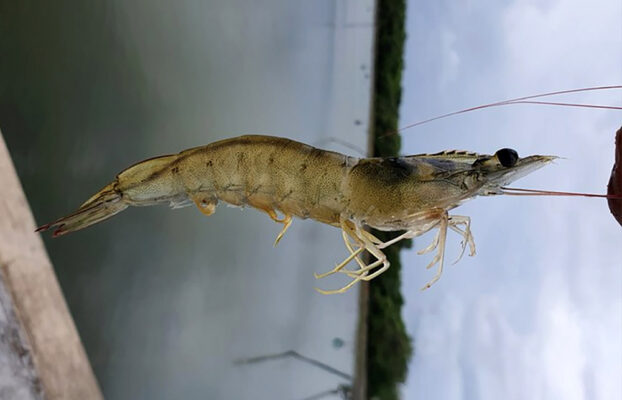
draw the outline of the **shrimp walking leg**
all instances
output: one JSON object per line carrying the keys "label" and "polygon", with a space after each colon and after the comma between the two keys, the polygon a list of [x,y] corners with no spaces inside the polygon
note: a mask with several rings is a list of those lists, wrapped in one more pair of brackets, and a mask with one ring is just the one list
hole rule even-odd
{"label": "shrimp walking leg", "polygon": [[[470,228],[470,218],[465,216],[460,216],[454,215],[450,217],[449,228],[453,230],[459,234],[463,237],[461,244],[462,248],[459,256],[457,259],[452,265],[457,263],[463,257],[467,244],[469,245],[469,256],[474,256],[476,252],[475,244]],[[459,225],[465,225],[464,231],[456,226]]]}
{"label": "shrimp walking leg", "polygon": [[[374,269],[382,264],[383,266],[379,273],[374,272],[375,276],[387,269],[389,264],[385,256],[368,237],[364,235],[365,231],[356,226],[353,228],[349,225],[349,221],[342,221],[341,226],[344,233],[343,236],[346,246],[351,253],[349,257],[329,272],[322,274],[315,274],[315,278],[321,278],[339,272],[344,272],[353,279],[350,282],[341,288],[334,290],[324,290],[316,288],[317,291],[322,294],[333,294],[342,293],[350,289],[353,285],[367,277],[367,271]],[[369,265],[365,265],[357,256],[365,249],[378,259]],[[350,271],[346,272],[341,270],[354,258],[361,268],[357,271]],[[359,248],[354,251],[350,243],[348,236],[354,239]]]}
{"label": "shrimp walking leg", "polygon": [[[354,253],[354,249],[352,247],[352,241],[351,243],[347,233],[345,232],[347,231],[341,231],[341,236],[343,239],[344,244],[345,243],[346,247],[350,253],[350,254]],[[361,268],[365,268],[365,263],[360,259],[358,255],[357,256],[353,258],[359,266]],[[347,271],[344,268],[343,272]],[[349,273],[348,276],[350,276]],[[356,271],[351,271],[354,272]]]}
{"label": "shrimp walking leg", "polygon": [[320,274],[314,273],[314,275],[316,279],[320,279],[338,272],[342,269],[351,261],[356,258],[359,254],[365,250],[365,248],[364,247],[360,247],[352,253],[343,261],[339,264],[335,266],[332,270],[325,273]]}
{"label": "shrimp walking leg", "polygon": [[[418,252],[418,254],[423,254],[438,248],[437,253],[431,262],[427,265],[426,269],[429,269],[438,264],[437,272],[433,279],[424,286],[422,290],[429,288],[433,284],[440,278],[443,269],[444,257],[447,229],[452,229],[463,237],[461,254],[454,264],[461,259],[468,243],[470,251],[469,255],[472,256],[475,254],[475,243],[470,228],[470,218],[463,216],[448,216],[446,213],[441,216],[439,227],[439,231],[430,245],[426,248]],[[465,225],[464,230],[457,227],[457,225]]]}
{"label": "shrimp walking leg", "polygon": [[[359,269],[357,270],[342,269],[339,272],[343,273],[353,278],[355,278],[362,274],[367,275],[367,271],[371,270],[377,266],[375,262],[367,266],[357,255],[356,259]],[[342,235],[345,244],[349,251],[353,252],[349,238],[349,236],[355,239],[356,241],[361,242],[359,235],[355,232],[355,228],[347,226],[342,230]],[[364,230],[358,230],[359,233],[364,235],[374,244],[382,244],[383,242],[379,239],[370,233]],[[358,246],[363,246],[365,249],[365,244],[361,244]]]}
{"label": "shrimp walking leg", "polygon": [[[358,254],[353,258],[359,266],[359,270],[351,270],[344,268],[336,272],[344,273],[345,274],[352,278],[356,278],[361,274],[360,270],[363,270],[368,266],[360,259]],[[342,230],[342,236],[345,245],[348,250],[352,255],[355,251],[352,246],[353,244],[350,240],[350,238],[348,230]],[[358,244],[359,248],[364,248],[363,244]],[[327,273],[323,276],[331,275]],[[358,237],[356,240],[359,241]],[[364,274],[367,275],[366,271]]]}
{"label": "shrimp walking leg", "polygon": [[[408,238],[412,238],[416,233],[409,231],[387,242],[382,242],[370,233],[362,230],[363,236],[371,242],[366,243],[367,249],[372,255],[377,258],[377,261],[356,271],[349,271],[351,274],[360,276],[360,280],[368,281],[376,277],[386,270],[390,265],[386,258],[386,255],[380,250],[401,240]],[[368,276],[369,271],[381,265],[383,266]],[[380,241],[376,245],[370,241],[375,240],[373,239]]]}
{"label": "shrimp walking leg", "polygon": [[[349,261],[357,256],[359,251],[366,250],[377,259],[368,265],[364,265],[363,262],[359,263],[360,269],[356,271],[341,271],[346,264],[342,263],[327,273],[320,275],[319,277],[325,276],[339,272],[343,272],[353,278],[347,285],[335,290],[329,290],[315,289],[322,294],[333,294],[342,293],[346,291],[359,281],[364,280],[370,280],[377,276],[389,268],[390,264],[387,259],[385,254],[379,249],[375,242],[382,243],[376,237],[357,226],[353,229],[346,223],[342,223],[342,229],[358,243],[360,247],[346,260]],[[378,267],[378,270],[369,275],[368,272]]]}
{"label": "shrimp walking leg", "polygon": [[402,234],[386,242],[382,242],[378,243],[380,249],[383,249],[392,245],[393,244],[398,242],[404,239],[410,239],[416,236],[415,232],[409,230]]}
{"label": "shrimp walking leg", "polygon": [[[363,241],[356,235],[352,229],[348,226],[347,221],[341,221],[342,232],[345,232],[355,240],[357,245],[358,245],[358,249],[354,250],[352,248],[349,244],[349,242],[345,244],[351,254],[343,261],[339,264],[335,266],[332,270],[321,274],[314,273],[315,278],[318,279],[334,274],[342,270],[348,263],[354,259],[357,259],[357,261],[364,265],[360,259],[358,259],[359,254],[363,252],[365,248]],[[344,241],[348,238],[344,237]]]}
{"label": "shrimp walking leg", "polygon": [[440,218],[439,231],[436,238],[433,243],[436,242],[434,248],[438,248],[437,254],[434,257],[431,262],[427,265],[426,270],[434,266],[434,265],[438,265],[437,273],[421,290],[427,289],[439,279],[442,274],[443,269],[445,248],[446,240],[446,236],[449,223],[449,219],[448,215],[445,211]]}
{"label": "shrimp walking leg", "polygon": [[[453,264],[457,263],[461,259],[468,243],[470,249],[469,256],[474,256],[476,251],[473,237],[470,228],[470,217],[452,215],[454,216],[449,216],[448,227],[463,237],[461,244],[461,252],[457,260]],[[439,230],[430,244],[425,248],[417,252],[418,255],[422,255],[430,252],[437,248],[439,242],[440,230]],[[457,225],[466,225],[464,230],[457,227]],[[430,264],[427,268],[431,268]]]}
{"label": "shrimp walking leg", "polygon": [[[370,239],[371,234],[365,231],[361,231],[363,234],[363,240],[365,241],[366,249],[378,260],[359,271],[363,274],[358,276],[360,280],[368,281],[376,277],[385,271],[389,268],[390,264],[385,254],[381,251],[379,247],[372,243]],[[370,271],[378,266],[383,265],[375,271],[369,275],[367,275],[367,271]]]}
{"label": "shrimp walking leg", "polygon": [[[366,231],[361,231],[364,236],[371,242],[370,248],[374,247],[376,254],[383,255],[378,259],[386,258],[384,254],[381,250],[404,239],[409,239],[420,235],[425,232],[413,231],[410,230],[386,242],[382,242],[372,234]],[[358,275],[363,274],[367,275],[370,270],[382,263],[377,262],[355,271],[348,270],[340,271],[349,274],[354,274]],[[360,279],[367,281],[372,279],[386,270],[387,266],[380,269],[367,277]],[[375,255],[372,251],[368,250],[369,252]],[[427,229],[430,230],[433,226]]]}
{"label": "shrimp walking leg", "polygon": [[[345,274],[349,277],[358,281],[361,275],[366,276],[369,272],[358,272],[366,269],[367,266],[360,258],[358,254],[354,259],[359,266],[359,270],[351,270],[344,268],[338,272]],[[353,248],[349,238],[345,231],[341,233],[346,247],[352,255],[355,251]]]}
{"label": "shrimp walking leg", "polygon": [[434,250],[438,246],[439,240],[440,231],[438,232],[437,232],[434,238],[430,244],[425,248],[418,251],[417,252],[418,255],[421,255],[426,254]]}
{"label": "shrimp walking leg", "polygon": [[[380,240],[370,233],[356,226],[350,226],[346,224],[343,230],[343,235],[346,246],[352,252],[351,246],[349,244],[348,236],[352,237],[361,246],[373,255],[374,253],[369,249],[377,244],[383,244]],[[379,266],[383,262],[379,262],[379,257],[377,261],[367,265],[357,257],[356,259],[359,266],[359,270],[351,270],[345,269],[338,271],[349,276],[350,277],[358,280],[367,275],[369,271]],[[375,254],[381,254],[384,258],[384,254],[378,250]]]}
{"label": "shrimp walking leg", "polygon": [[[381,250],[402,240],[419,236],[438,226],[439,229],[429,246],[418,252],[418,254],[424,254],[437,249],[437,253],[430,263],[425,267],[429,269],[438,264],[437,274],[433,278],[423,289],[427,289],[441,277],[444,264],[444,257],[447,229],[452,229],[463,237],[461,254],[459,260],[462,256],[468,244],[471,256],[475,254],[475,244],[470,229],[470,218],[462,216],[450,216],[446,213],[442,213],[437,221],[429,224],[417,230],[410,230],[386,242],[381,241],[369,232],[357,228],[356,232],[350,233],[361,239],[366,250],[372,254],[378,260],[364,267],[360,261],[359,264],[360,268],[356,271],[345,269],[339,269],[339,272],[346,274],[356,281],[368,281],[376,277],[385,271],[389,266],[385,255]],[[377,268],[379,269],[370,274],[370,271]],[[344,241],[345,239],[345,232],[349,232],[344,228]],[[457,227],[464,224],[464,229]],[[339,293],[343,288],[335,292]]]}

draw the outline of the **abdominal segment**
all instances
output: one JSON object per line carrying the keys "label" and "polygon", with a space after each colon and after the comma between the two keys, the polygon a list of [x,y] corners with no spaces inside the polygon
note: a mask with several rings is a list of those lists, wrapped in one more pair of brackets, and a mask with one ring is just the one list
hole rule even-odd
{"label": "abdominal segment", "polygon": [[221,141],[210,145],[182,152],[177,163],[183,174],[183,185],[188,194],[200,208],[207,209],[220,200],[235,206],[248,206],[268,212],[279,211],[283,214],[303,218],[309,218],[337,226],[346,202],[343,193],[343,184],[348,167],[356,162],[356,159],[337,153],[317,149],[313,147],[287,139],[263,136],[244,136],[239,138]]}

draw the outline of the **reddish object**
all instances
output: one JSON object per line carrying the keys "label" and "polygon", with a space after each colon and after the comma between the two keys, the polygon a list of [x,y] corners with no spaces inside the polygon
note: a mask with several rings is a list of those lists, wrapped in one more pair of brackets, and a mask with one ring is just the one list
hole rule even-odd
{"label": "reddish object", "polygon": [[[622,127],[616,132],[615,147],[615,160],[608,186],[608,195],[613,195],[622,196]],[[611,212],[620,225],[622,226],[622,198],[617,199],[609,198],[608,201],[609,208]]]}

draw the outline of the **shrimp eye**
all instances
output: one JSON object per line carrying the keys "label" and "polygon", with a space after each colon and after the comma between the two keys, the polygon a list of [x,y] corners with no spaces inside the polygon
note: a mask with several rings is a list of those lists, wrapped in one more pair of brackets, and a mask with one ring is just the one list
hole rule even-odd
{"label": "shrimp eye", "polygon": [[517,153],[514,149],[504,148],[499,150],[495,154],[501,165],[505,167],[511,167],[515,166],[519,158]]}

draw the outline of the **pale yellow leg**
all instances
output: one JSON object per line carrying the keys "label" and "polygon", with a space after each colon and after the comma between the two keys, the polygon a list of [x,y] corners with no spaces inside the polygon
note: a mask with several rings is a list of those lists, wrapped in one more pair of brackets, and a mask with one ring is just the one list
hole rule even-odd
{"label": "pale yellow leg", "polygon": [[361,277],[357,277],[353,279],[353,280],[343,287],[339,289],[333,290],[326,290],[320,289],[316,287],[315,290],[321,294],[327,295],[343,293],[350,289],[352,286],[361,280]]}
{"label": "pale yellow leg", "polygon": [[365,267],[351,273],[355,278],[359,278],[360,280],[369,281],[377,276],[388,268],[384,268],[384,266],[376,271],[369,275],[369,272],[374,269],[379,267],[381,264],[385,264],[390,265],[387,260],[381,258],[366,266]]}
{"label": "pale yellow leg", "polygon": [[279,234],[278,234],[276,238],[273,246],[276,247],[279,242],[291,224],[293,220],[291,216],[287,215],[286,215],[282,222],[283,223],[283,227]]}
{"label": "pale yellow leg", "polygon": [[388,247],[402,240],[406,239],[410,239],[416,236],[416,232],[412,231],[406,231],[406,232],[386,242],[381,241],[371,234],[372,233],[367,232],[371,238],[378,240],[377,244],[379,249],[383,249]]}
{"label": "pale yellow leg", "polygon": [[446,212],[441,216],[439,227],[438,239],[438,249],[437,253],[426,269],[430,268],[436,264],[438,264],[437,274],[420,290],[425,290],[431,287],[432,284],[439,280],[443,270],[445,247],[447,230],[448,226],[448,216]]}
{"label": "pale yellow leg", "polygon": [[292,216],[286,214],[281,220],[275,211],[271,209],[263,209],[268,214],[273,221],[279,223],[283,224],[283,228],[277,236],[273,245],[275,248],[280,241],[291,224],[293,220]]}
{"label": "pale yellow leg", "polygon": [[335,266],[332,270],[324,273],[318,274],[319,273],[314,273],[315,278],[318,279],[334,274],[340,271],[346,265],[355,258],[363,251],[366,249],[362,247],[351,253],[344,261],[343,261],[339,264]]}
{"label": "pale yellow leg", "polygon": [[[352,271],[344,272],[353,278],[347,285],[335,290],[326,290],[316,289],[319,293],[326,294],[333,294],[342,293],[350,289],[353,285],[362,280],[366,281],[370,280],[384,272],[390,265],[384,253],[378,248],[374,242],[381,244],[382,242],[370,233],[363,230],[356,226],[353,228],[342,222],[342,229],[350,235],[361,247],[354,252],[357,253],[364,249],[371,253],[378,260],[366,266],[361,262],[359,265],[360,269],[356,271]],[[368,273],[370,271],[382,265],[383,266],[369,276]],[[333,271],[338,273],[342,267]],[[347,247],[350,247],[348,242]]]}
{"label": "pale yellow leg", "polygon": [[[370,233],[362,230],[360,233],[371,241],[377,242],[375,243],[368,244],[367,250],[378,259],[367,266],[363,267],[356,271],[347,271],[353,274],[363,274],[367,275],[369,271],[385,263],[386,257],[381,250],[404,239],[415,237],[417,232],[412,231],[408,231],[397,237],[386,242],[383,242]],[[385,265],[376,272],[361,279],[367,281],[371,280],[386,270],[389,266]],[[375,244],[378,246],[373,246]],[[341,271],[345,273],[346,271]]]}
{"label": "pale yellow leg", "polygon": [[[337,272],[343,273],[354,279],[358,278],[361,280],[369,281],[383,272],[386,268],[378,271],[368,277],[367,276],[370,271],[384,263],[383,259],[385,254],[378,250],[377,249],[376,254],[382,254],[382,258],[366,266],[358,256],[355,259],[359,266],[358,270],[341,269]],[[386,247],[385,244],[390,242],[383,242],[367,231],[361,230],[361,233],[376,244],[378,244],[378,249]],[[345,229],[342,233],[345,245],[351,253],[354,252]],[[399,237],[398,240],[392,239],[390,244],[411,236],[408,232]]]}
{"label": "pale yellow leg", "polygon": [[430,245],[423,249],[417,252],[418,255],[422,255],[430,252],[434,250],[438,245],[439,241],[439,237],[440,231],[435,235],[435,237],[431,243],[430,244]]}
{"label": "pale yellow leg", "polygon": [[[323,294],[333,294],[342,293],[346,291],[359,281],[368,281],[378,276],[389,268],[390,264],[383,253],[372,244],[373,248],[367,247],[365,248],[378,260],[362,268],[355,273],[359,274],[353,278],[353,280],[343,287],[335,290],[321,290],[316,288],[317,291]],[[367,272],[380,266],[381,265],[383,266],[369,276]]]}
{"label": "pale yellow leg", "polygon": [[[352,223],[348,221],[341,221],[342,232],[342,236],[347,247],[350,252],[350,256],[330,271],[322,274],[314,274],[316,278],[321,278],[339,272],[351,261],[355,259],[361,268],[365,268],[365,264],[357,256],[366,249],[364,242],[354,231],[348,224]],[[315,290],[324,295],[342,293],[350,289],[355,284],[363,278],[366,274],[351,276],[349,273],[347,274],[353,278],[351,282],[339,289],[333,290],[323,290],[315,287]],[[352,237],[355,241],[359,248],[355,250],[352,247],[349,241],[348,236]]]}
{"label": "pale yellow leg", "polygon": [[[384,253],[380,250],[379,246],[377,246],[370,240],[374,239],[379,240],[369,232],[362,230],[356,230],[363,238],[367,251],[371,253],[377,260],[376,261],[361,269],[357,272],[361,273],[360,279],[366,281],[370,281],[388,269],[390,265]],[[382,266],[372,273],[368,275],[368,272],[380,266],[381,264]],[[380,246],[382,243],[380,240]]]}
{"label": "pale yellow leg", "polygon": [[[461,243],[462,248],[460,254],[458,258],[453,264],[455,264],[462,258],[467,245],[468,243],[470,251],[469,256],[474,256],[476,251],[475,246],[474,240],[470,228],[470,218],[463,216],[450,216],[449,224],[449,228],[461,235],[463,239]],[[457,227],[457,225],[464,225],[465,229],[463,230]]]}
{"label": "pale yellow leg", "polygon": [[[350,277],[355,278],[359,278],[363,280],[368,281],[379,274],[374,273],[368,276],[369,272],[384,263],[383,259],[378,259],[374,253],[369,250],[371,249],[365,248],[373,255],[377,258],[377,260],[369,264],[360,266],[358,270],[345,270],[339,271],[346,274]],[[380,254],[385,255],[380,250]]]}
{"label": "pale yellow leg", "polygon": [[[353,259],[355,259],[359,265],[363,266],[365,265],[358,256],[361,252],[365,250],[363,243],[355,234],[353,229],[348,225],[349,221],[341,221],[342,237],[346,246],[350,253],[349,257],[332,270],[328,272],[320,274],[314,273],[316,278],[322,278],[335,273],[342,271],[343,267]],[[356,250],[353,249],[348,239],[348,235],[355,240],[356,244],[359,248]],[[355,273],[355,271],[347,270],[346,274]],[[342,268],[336,268],[340,266]]]}
{"label": "pale yellow leg", "polygon": [[[344,231],[342,231],[342,237],[344,241],[346,248],[350,251],[348,252],[353,253],[354,251],[352,247],[352,244],[349,239],[346,232]],[[361,259],[357,256],[355,259],[360,267],[366,266],[365,265]]]}
{"label": "pale yellow leg", "polygon": [[[356,241],[358,246],[365,248],[364,244],[360,240],[352,227],[348,226],[347,223],[342,223],[342,236],[345,244],[350,253],[354,251],[352,247],[352,243],[350,242],[349,237],[352,237]],[[343,273],[353,278],[355,278],[359,275],[365,271],[361,272],[367,265],[357,256],[355,259],[359,266],[359,270],[353,271],[355,270],[344,269],[338,272]],[[380,240],[376,238],[376,240]]]}
{"label": "pale yellow leg", "polygon": [[[359,281],[369,281],[380,275],[389,268],[390,264],[381,249],[385,248],[401,240],[419,236],[438,226],[439,230],[429,246],[417,253],[422,254],[437,250],[435,256],[426,268],[430,269],[437,264],[437,271],[435,275],[422,289],[423,291],[439,280],[442,274],[444,265],[444,256],[446,244],[447,230],[451,229],[463,236],[462,253],[469,246],[471,255],[475,254],[475,245],[470,229],[470,221],[469,217],[454,216],[450,217],[445,211],[438,216],[438,220],[425,225],[416,230],[409,231],[387,242],[383,242],[370,233],[348,221],[341,222],[343,240],[351,255],[332,270],[322,274],[315,274],[316,278],[321,278],[338,272],[346,274],[353,279],[347,285],[335,290],[328,290],[316,289],[319,293],[326,294],[342,293],[348,290]],[[368,251],[377,260],[367,265],[359,258],[359,254],[364,250]],[[354,259],[360,268],[355,271],[343,268]],[[354,251],[350,236],[359,248]],[[460,229],[457,225],[464,225],[466,229]]]}
{"label": "pale yellow leg", "polygon": [[[354,251],[352,247],[352,245],[346,232],[347,231],[342,231],[342,237],[344,241],[346,247],[349,251],[351,255]],[[352,278],[356,278],[356,276],[361,274],[357,271],[355,271],[349,270],[345,268],[338,272],[344,273],[350,277]],[[358,255],[355,258],[355,260],[359,266],[360,269],[362,269],[366,266],[364,262],[360,259]]]}
{"label": "pale yellow leg", "polygon": [[380,246],[381,245],[385,244],[385,243],[371,233],[363,229],[362,228],[359,232],[364,234],[372,243]]}

